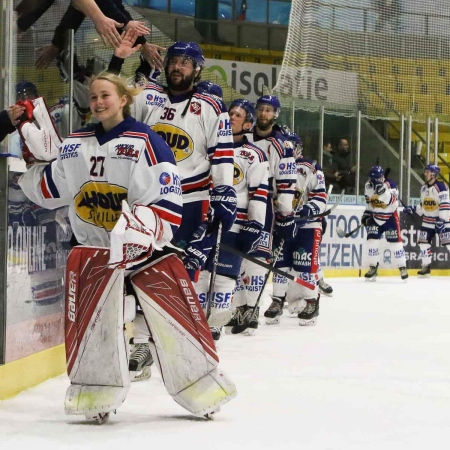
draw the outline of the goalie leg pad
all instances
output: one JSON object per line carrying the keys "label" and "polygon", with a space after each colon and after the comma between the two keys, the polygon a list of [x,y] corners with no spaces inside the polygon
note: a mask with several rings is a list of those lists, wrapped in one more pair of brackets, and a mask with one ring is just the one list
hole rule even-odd
{"label": "goalie leg pad", "polygon": [[133,273],[130,277],[152,336],[151,345],[152,354],[156,355],[155,363],[159,366],[166,389],[174,400],[194,415],[201,416],[217,411],[218,407],[232,399],[236,394],[236,388],[233,382],[217,368],[219,360],[209,327],[192,284],[183,264],[176,255],[171,254],[161,257]]}
{"label": "goalie leg pad", "polygon": [[105,413],[117,409],[125,400],[130,384],[124,328],[123,270],[107,268],[109,251],[103,248],[89,247],[75,247],[69,255],[66,272],[65,340],[67,369],[71,384],[66,393],[65,410],[67,414],[83,414],[91,416],[97,412]]}

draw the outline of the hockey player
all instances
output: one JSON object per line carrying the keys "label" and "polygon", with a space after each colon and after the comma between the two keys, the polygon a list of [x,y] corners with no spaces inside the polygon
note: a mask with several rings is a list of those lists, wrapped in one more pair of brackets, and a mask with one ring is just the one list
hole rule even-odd
{"label": "hockey player", "polygon": [[415,213],[422,216],[422,223],[420,228],[418,241],[421,252],[422,268],[417,273],[419,277],[429,277],[431,272],[430,268],[432,260],[431,253],[431,243],[434,236],[438,234],[440,244],[447,247],[450,251],[450,232],[449,213],[450,207],[448,186],[444,182],[436,180],[441,170],[437,165],[430,164],[425,166],[424,171],[425,184],[421,188],[421,198],[420,203],[417,207],[413,206],[407,206],[403,212],[411,214]]}
{"label": "hockey player", "polygon": [[197,89],[206,93],[208,93],[215,96],[221,98],[219,99],[223,99],[223,92],[221,87],[217,84],[213,83],[210,81],[202,81],[197,85]]}
{"label": "hockey player", "polygon": [[373,166],[369,173],[369,179],[365,186],[365,198],[367,206],[362,217],[361,222],[367,229],[367,247],[368,261],[370,266],[369,270],[365,275],[366,281],[375,281],[378,273],[379,259],[379,244],[381,236],[385,234],[387,245],[394,254],[394,258],[399,269],[402,281],[408,279],[408,273],[406,267],[406,257],[402,242],[400,226],[400,222],[397,210],[398,206],[398,194],[397,187],[393,181],[387,182],[384,177],[384,169],[380,166]]}
{"label": "hockey player", "polygon": [[[318,291],[317,275],[319,268],[319,261],[320,245],[322,237],[322,218],[315,218],[311,217],[325,212],[327,203],[327,197],[324,174],[319,166],[304,158],[301,153],[301,148],[297,147],[296,157],[297,177],[296,192],[294,204],[295,216],[304,220],[298,222],[298,227],[293,240],[279,249],[280,253],[275,265],[287,271],[292,270],[294,274],[308,283],[309,287],[297,284],[291,281],[288,283],[286,278],[275,274],[273,278],[273,301],[265,315],[267,324],[278,324],[283,311],[285,300],[288,304],[288,309],[291,314],[297,314],[300,326],[315,325],[319,312],[319,303],[320,295]],[[295,138],[289,139],[295,142]]]}
{"label": "hockey player", "polygon": [[[224,233],[230,229],[236,217],[236,194],[233,184],[233,169],[234,156],[231,125],[228,113],[221,99],[198,91],[195,85],[199,82],[205,59],[200,48],[195,42],[177,42],[168,48],[165,60],[165,72],[167,88],[150,82],[136,99],[136,117],[148,124],[165,139],[174,152],[180,174],[183,202],[185,206],[181,225],[174,237],[174,244],[186,250],[190,273],[198,273],[195,269],[201,268],[203,257],[189,251],[189,242],[198,240],[192,235],[207,218],[214,224],[220,223]],[[227,311],[235,283],[233,279],[218,274],[215,279],[215,293],[224,299],[222,311]],[[229,321],[229,315],[221,314],[215,319],[214,315],[220,311],[211,309],[210,326],[221,326]],[[135,335],[135,341],[140,337]]]}
{"label": "hockey player", "polygon": [[[236,99],[229,105],[229,112],[233,135],[234,147],[234,185],[237,192],[237,219],[230,231],[222,237],[222,241],[246,254],[255,252],[258,248],[262,238],[265,221],[269,186],[268,185],[269,169],[267,155],[255,145],[248,142],[247,134],[253,127],[256,121],[256,112],[251,102],[244,99]],[[258,325],[258,313],[255,308],[259,285],[252,271],[255,265],[227,252],[220,252],[217,273],[231,278],[235,281],[239,275],[240,284],[234,295],[233,301],[237,312],[235,316],[227,325],[232,326],[237,324],[236,317],[242,317],[244,321],[250,322],[250,329],[255,330]],[[207,297],[206,292],[208,288],[207,282],[208,278],[203,273],[198,284],[200,300]],[[221,308],[220,298],[215,291],[212,296],[212,308]],[[220,329],[215,328],[212,334],[220,337]]]}
{"label": "hockey player", "polygon": [[[293,212],[293,202],[295,190],[296,168],[292,145],[286,139],[281,132],[274,128],[275,122],[281,110],[281,104],[276,96],[264,95],[257,100],[256,105],[257,121],[253,133],[247,135],[248,139],[262,149],[268,157],[269,163],[269,199],[263,236],[258,249],[254,256],[266,259],[270,259],[272,255],[272,245],[275,249],[281,240],[288,241],[293,238],[295,227]],[[260,291],[264,282],[265,269],[255,265],[252,269],[253,279],[256,284],[253,288],[256,293]],[[274,233],[274,245],[270,240]],[[274,225],[274,214],[275,216],[275,228]]]}
{"label": "hockey player", "polygon": [[[105,73],[94,79],[90,86],[90,106],[92,114],[100,123],[73,133],[63,143],[60,151],[53,155],[43,148],[34,155],[34,159],[53,162],[33,165],[21,178],[20,185],[25,194],[34,202],[46,208],[55,208],[68,203],[70,222],[76,238],[81,245],[72,251],[67,265],[66,308],[66,351],[68,371],[71,384],[67,391],[65,406],[67,414],[82,414],[101,423],[125,400],[130,384],[126,347],[123,332],[124,322],[132,319],[135,312],[134,297],[129,295],[124,298],[124,269],[131,269],[130,280],[152,332],[153,346],[167,390],[177,402],[194,414],[203,416],[214,411],[235,394],[234,386],[226,387],[227,380],[216,369],[218,360],[211,335],[183,265],[174,255],[165,256],[151,262],[147,260],[156,249],[162,248],[171,240],[181,221],[182,203],[179,176],[173,154],[163,140],[146,125],[138,122],[129,115],[134,92],[118,76]],[[146,264],[139,271],[136,265],[141,262]]]}

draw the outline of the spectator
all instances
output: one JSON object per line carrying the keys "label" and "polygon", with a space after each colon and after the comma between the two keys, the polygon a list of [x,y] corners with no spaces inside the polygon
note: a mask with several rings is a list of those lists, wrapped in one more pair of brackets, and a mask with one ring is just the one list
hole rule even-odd
{"label": "spectator", "polygon": [[323,146],[323,172],[325,176],[327,190],[329,185],[329,184],[333,184],[336,182],[335,175],[337,171],[337,167],[333,162],[333,150],[331,142],[329,140],[325,140]]}
{"label": "spectator", "polygon": [[333,175],[334,183],[342,189],[345,189],[347,194],[355,194],[355,180],[356,166],[351,166],[351,154],[348,139],[342,138],[338,142],[338,148],[336,152],[332,152],[333,158],[333,166],[336,170]]}

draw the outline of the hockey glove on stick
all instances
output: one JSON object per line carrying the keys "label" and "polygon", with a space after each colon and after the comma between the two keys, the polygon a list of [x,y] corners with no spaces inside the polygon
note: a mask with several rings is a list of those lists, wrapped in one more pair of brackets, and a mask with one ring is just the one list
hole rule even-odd
{"label": "hockey glove on stick", "polygon": [[211,214],[214,219],[219,219],[222,224],[224,232],[230,230],[236,218],[237,208],[237,198],[235,189],[231,186],[222,185],[212,188],[210,195],[210,200]]}
{"label": "hockey glove on stick", "polygon": [[261,233],[263,226],[261,223],[254,221],[249,221],[244,224],[241,229],[238,238],[238,245],[240,250],[245,253],[252,253],[256,251],[260,240],[262,236]]}
{"label": "hockey glove on stick", "polygon": [[416,213],[416,206],[405,206],[403,210],[404,213],[412,215],[415,213]]}
{"label": "hockey glove on stick", "polygon": [[288,216],[284,216],[277,214],[275,220],[274,236],[277,242],[283,241],[288,242],[294,238],[296,230],[296,226],[295,217],[293,214]]}

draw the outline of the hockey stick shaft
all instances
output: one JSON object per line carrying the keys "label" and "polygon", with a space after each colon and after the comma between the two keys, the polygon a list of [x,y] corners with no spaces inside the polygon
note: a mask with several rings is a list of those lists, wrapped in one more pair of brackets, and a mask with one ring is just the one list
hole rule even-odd
{"label": "hockey stick shaft", "polygon": [[280,269],[276,268],[269,264],[265,263],[254,257],[245,253],[244,253],[229,245],[221,242],[220,246],[222,249],[249,261],[253,262],[254,264],[258,265],[267,269],[271,269],[273,272],[285,277],[288,279],[293,281],[312,290],[313,288],[310,284],[303,280],[291,274]]}
{"label": "hockey stick shaft", "polygon": [[211,314],[211,310],[212,306],[214,291],[215,281],[216,277],[220,251],[222,231],[222,223],[220,222],[218,226],[217,233],[217,237],[216,244],[214,250],[214,255],[212,271],[210,276],[210,280],[207,298],[206,313],[206,317],[208,321]]}

